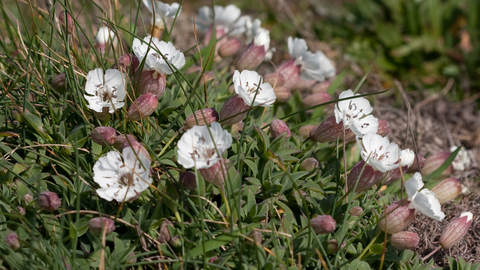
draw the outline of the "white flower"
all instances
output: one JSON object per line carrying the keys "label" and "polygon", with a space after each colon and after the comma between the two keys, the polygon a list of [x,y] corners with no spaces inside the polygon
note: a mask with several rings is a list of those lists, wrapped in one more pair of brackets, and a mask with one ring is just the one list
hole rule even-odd
{"label": "white flower", "polygon": [[[461,171],[465,170],[465,168],[469,167],[471,163],[471,161],[469,157],[467,152],[464,147],[461,147],[461,148],[454,160],[453,159],[452,165],[454,169],[454,170]],[[454,152],[457,148],[457,146],[453,146],[450,148],[450,152]]]}
{"label": "white flower", "polygon": [[115,33],[108,27],[107,26],[103,26],[99,28],[96,36],[96,40],[98,44],[105,44],[111,41],[114,43],[112,44],[116,44],[117,40],[115,37]]}
{"label": "white flower", "polygon": [[242,34],[241,33],[245,32],[245,17],[240,17],[241,11],[239,8],[232,4],[231,4],[224,7],[216,5],[214,7],[214,16],[211,8],[207,6],[201,7],[199,10],[199,16],[200,18],[196,21],[197,29],[202,32],[205,33],[209,31],[214,22],[217,29],[223,29],[227,33],[228,31],[230,35]]}
{"label": "white flower", "polygon": [[412,178],[405,183],[406,192],[409,200],[410,201],[409,208],[419,211],[433,219],[440,221],[446,216],[441,210],[441,206],[438,200],[435,196],[435,193],[425,188],[419,191],[424,185],[423,183],[421,174],[417,172]]}
{"label": "white flower", "polygon": [[401,150],[400,156],[401,162],[400,161],[401,166],[406,166],[410,167],[413,163],[415,159],[415,154],[412,150],[408,149],[404,149],[406,150]]}
{"label": "white flower", "polygon": [[269,60],[272,58],[275,48],[270,48],[270,34],[269,30],[261,27],[261,22],[259,19],[255,19],[252,23],[250,16],[241,16],[244,18],[245,24],[247,43],[253,42],[257,46],[264,46],[266,54],[265,56],[265,60]]}
{"label": "white flower", "polygon": [[208,168],[216,164],[221,159],[222,155],[232,144],[232,137],[228,131],[222,129],[221,124],[212,121],[211,126],[195,126],[187,131],[181,138],[178,144],[177,161],[186,168],[190,168],[194,167],[197,169],[203,169]]}
{"label": "white flower", "polygon": [[[173,18],[177,15],[177,11],[178,11],[178,15],[180,15],[181,9],[180,10],[180,5],[177,3],[167,4],[160,1],[152,0],[143,0],[143,3],[152,14],[153,15],[152,20],[155,19],[154,23],[157,27],[162,28],[164,27],[164,22],[168,19]],[[152,5],[153,2],[153,7]]]}
{"label": "white flower", "polygon": [[87,107],[97,112],[102,112],[103,108],[105,107],[109,108],[109,113],[113,113],[117,109],[122,108],[125,104],[123,101],[126,94],[125,87],[126,78],[124,74],[115,69],[108,69],[104,74],[101,68],[97,68],[97,69],[90,71],[87,76],[87,81],[85,87],[86,93],[89,95],[83,95],[88,102]]}
{"label": "white flower", "polygon": [[292,39],[292,37],[289,37],[288,40],[288,46],[289,54],[294,58],[298,60],[299,59],[301,59],[304,54],[305,53],[306,53],[308,48],[305,40],[304,39],[300,39],[298,38]]}
{"label": "white flower", "polygon": [[[378,130],[378,119],[370,115],[369,115],[373,110],[368,100],[362,97],[340,101],[335,105],[335,117],[337,124],[342,121],[343,125],[347,128],[351,129],[357,137],[361,137],[365,134],[370,133],[376,133]],[[338,99],[342,99],[358,95],[360,94],[354,95],[352,90],[342,91]]]}
{"label": "white flower", "polygon": [[388,139],[377,134],[373,133],[369,133],[364,135],[362,139],[356,137],[358,145],[361,147],[361,156],[364,161],[375,169],[384,173],[393,169],[398,168],[399,152],[398,145],[394,143],[390,143]]}
{"label": "white flower", "polygon": [[244,101],[246,105],[250,106],[254,106],[269,107],[275,102],[276,96],[272,87],[269,83],[263,83],[263,79],[258,73],[254,71],[244,70],[240,73],[237,69],[234,73],[233,80],[235,91]]}
{"label": "white flower", "polygon": [[[154,70],[161,74],[170,74],[176,71],[173,66],[180,70],[185,64],[185,58],[183,53],[176,49],[172,43],[170,42],[159,41],[157,38],[148,36],[144,38],[143,42],[135,38],[132,45],[134,54],[138,57],[141,63],[146,56],[145,63],[145,68],[148,70]],[[163,58],[161,54],[163,54]]]}
{"label": "white flower", "polygon": [[118,202],[126,201],[138,197],[143,191],[147,189],[152,182],[152,178],[149,177],[150,162],[149,158],[142,154],[134,152],[130,146],[123,149],[123,162],[119,153],[115,151],[108,152],[106,156],[101,157],[95,164],[93,169],[94,173],[94,181],[102,187],[97,190],[97,194],[102,198],[108,201],[114,199]]}

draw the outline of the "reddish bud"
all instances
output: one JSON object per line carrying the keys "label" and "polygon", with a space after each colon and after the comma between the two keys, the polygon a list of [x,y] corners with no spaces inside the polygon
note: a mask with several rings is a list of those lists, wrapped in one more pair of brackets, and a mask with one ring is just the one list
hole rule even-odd
{"label": "reddish bud", "polygon": [[307,125],[299,128],[299,135],[305,138],[306,137],[310,137],[310,132],[313,131],[313,134],[318,126],[319,125]]}
{"label": "reddish bud", "polygon": [[[322,122],[315,131],[314,135],[309,137],[313,140],[322,143],[329,142],[333,142],[340,138],[340,140],[343,140],[344,134],[344,127],[342,122],[337,124],[336,121],[335,116],[331,116]],[[355,134],[349,129],[345,129],[345,142],[353,141],[355,138]],[[310,134],[312,135],[312,131]]]}
{"label": "reddish bud", "polygon": [[415,157],[414,161],[411,166],[410,166],[406,172],[406,173],[413,174],[416,172],[420,172],[424,166],[425,164],[426,159],[422,155],[418,154]]}
{"label": "reddish bud", "polygon": [[442,247],[447,249],[450,248],[460,241],[468,231],[472,223],[473,217],[472,213],[468,212],[464,212],[459,216],[450,221],[444,229],[440,237],[440,241],[439,242]]}
{"label": "reddish bud", "polygon": [[56,193],[48,191],[42,191],[38,196],[37,201],[37,205],[43,210],[49,212],[53,212],[58,209],[58,208],[61,204],[61,201]]}
{"label": "reddish bud", "polygon": [[[388,207],[382,215],[378,225],[381,230],[387,233],[392,234],[403,230],[414,220],[415,216],[415,209],[410,209],[409,206],[410,202],[407,200],[402,200],[396,202]],[[387,213],[386,218],[385,213]]]}
{"label": "reddish bud", "polygon": [[22,207],[21,206],[17,206],[16,209],[17,213],[23,216],[26,214],[26,210]]}
{"label": "reddish bud", "polygon": [[299,168],[303,171],[310,171],[314,169],[318,169],[319,165],[319,163],[317,159],[311,157],[304,160],[301,164]]}
{"label": "reddish bud", "polygon": [[265,48],[263,45],[259,46],[257,46],[252,42],[246,47],[241,51],[237,57],[235,64],[236,69],[240,71],[240,72],[244,70],[253,70],[262,63],[265,57],[266,51],[265,53]]}
{"label": "reddish bud", "polygon": [[202,126],[211,124],[213,122],[217,122],[219,119],[219,115],[215,109],[211,108],[207,108],[205,109],[197,110],[186,118],[185,123],[185,128],[188,129],[192,128],[194,126]]}
{"label": "reddish bud", "polygon": [[89,229],[92,234],[98,236],[102,236],[102,230],[105,230],[107,235],[111,234],[114,231],[115,227],[114,221],[108,218],[104,217],[94,217],[96,218],[92,218],[89,222]]}
{"label": "reddish bud", "polygon": [[16,250],[20,248],[20,244],[18,236],[15,232],[12,232],[6,235],[8,236],[5,237],[5,241],[10,248],[14,250]]}
{"label": "reddish bud", "polygon": [[61,11],[63,12],[60,12],[58,17],[59,21],[62,26],[62,30],[65,29],[67,30],[67,33],[72,34],[74,30],[74,21],[72,17],[68,12],[64,11]]}
{"label": "reddish bud", "polygon": [[383,137],[390,133],[390,129],[389,125],[387,121],[383,119],[378,119],[378,129],[377,134],[381,135]]}
{"label": "reddish bud", "polygon": [[161,243],[166,243],[170,241],[171,240],[171,236],[170,232],[169,227],[173,227],[173,223],[166,219],[163,219],[165,220],[161,223],[159,235],[158,234],[157,240]]}
{"label": "reddish bud", "polygon": [[135,100],[135,101],[129,108],[127,116],[129,120],[135,121],[139,121],[144,118],[150,116],[156,109],[158,105],[158,101],[157,97],[153,94],[149,93],[145,93]]}
{"label": "reddish bud", "polygon": [[461,193],[462,189],[462,187],[458,179],[454,178],[447,178],[442,181],[432,188],[431,191],[435,193],[435,197],[439,200],[440,204],[442,204],[448,201],[456,199]]}
{"label": "reddish bud", "polygon": [[221,45],[218,50],[218,54],[222,57],[227,57],[235,55],[239,50],[242,45],[240,41],[238,39],[234,38],[233,38],[231,39],[230,39]]}
{"label": "reddish bud", "polygon": [[123,149],[124,145],[128,143],[132,144],[137,141],[134,136],[129,134],[127,135],[122,134],[122,135],[117,136],[113,145],[116,149],[121,151]]}
{"label": "reddish bud", "polygon": [[288,138],[292,135],[291,134],[290,130],[287,125],[284,121],[277,119],[273,119],[270,125],[270,132],[272,136],[272,137],[276,138],[280,136],[284,133],[288,133],[286,135],[286,138]]}
{"label": "reddish bud", "polygon": [[305,108],[309,108],[314,106],[322,104],[331,100],[330,95],[326,92],[319,92],[306,96],[302,101],[302,103]]}
{"label": "reddish bud", "polygon": [[131,76],[135,74],[136,74],[137,71],[140,64],[140,62],[138,58],[133,54],[129,53],[123,55],[118,58],[118,65],[116,64],[112,65],[112,69],[117,69]]}
{"label": "reddish bud", "polygon": [[322,92],[327,92],[327,91],[331,84],[331,81],[329,80],[325,80],[327,81],[319,82],[312,87],[312,91],[313,93]]}
{"label": "reddish bud", "polygon": [[220,115],[220,122],[226,126],[235,124],[243,120],[251,106],[245,105],[244,100],[240,96],[235,95],[225,102],[221,110]]}
{"label": "reddish bud", "polygon": [[115,141],[117,136],[116,134],[116,130],[111,127],[101,126],[93,129],[91,133],[91,138],[94,142],[103,146],[112,145],[113,145]]}
{"label": "reddish bud", "polygon": [[224,185],[226,177],[227,177],[227,171],[225,159],[221,158],[219,162],[216,163],[212,166],[208,168],[199,169],[199,171],[203,178],[207,181],[213,184],[218,187],[222,187]]}
{"label": "reddish bud", "polygon": [[335,231],[336,227],[336,221],[329,215],[320,215],[310,220],[311,226],[315,233],[318,234],[327,234],[332,232]]}
{"label": "reddish bud", "polygon": [[195,174],[189,171],[185,171],[185,172],[180,173],[179,178],[179,182],[182,187],[187,190],[193,191],[196,189],[197,185],[196,178]]}
{"label": "reddish bud", "polygon": [[24,199],[27,204],[32,202],[33,200],[33,196],[29,193],[28,193],[24,195],[23,199],[23,201]]}
{"label": "reddish bud", "polygon": [[50,84],[52,88],[60,93],[64,93],[66,89],[66,77],[65,73],[61,73],[54,78],[53,79],[50,83]]}
{"label": "reddish bud", "polygon": [[265,75],[264,78],[263,82],[265,83],[269,83],[273,88],[283,86],[285,82],[285,78],[281,74],[277,72],[278,73],[273,72],[275,73],[270,73]]}
{"label": "reddish bud", "polygon": [[396,248],[396,249],[403,250],[409,249],[411,250],[415,249],[418,245],[420,240],[418,234],[414,232],[406,231],[402,231],[393,234],[390,239],[392,246]]}
{"label": "reddish bud", "polygon": [[[225,29],[222,27],[216,27],[216,40],[217,38],[216,48],[218,48],[224,43],[227,41],[227,37],[225,35]],[[212,31],[212,27],[210,27],[210,28],[207,33],[206,33],[203,41],[203,45],[206,46],[209,44],[211,37]]]}
{"label": "reddish bud", "polygon": [[314,80],[305,80],[301,78],[300,79],[296,85],[292,87],[292,91],[299,91],[309,89],[311,89],[313,85],[318,81]]}
{"label": "reddish bud", "polygon": [[166,84],[166,78],[165,74],[161,74],[154,70],[144,70],[141,74],[137,89],[137,94],[142,95],[146,93],[150,93],[155,95],[159,100],[163,94],[165,90]]}
{"label": "reddish bud", "polygon": [[366,164],[364,160],[360,160],[357,164],[355,164],[348,175],[347,182],[347,187],[349,192],[353,192],[355,187],[355,192],[360,193],[365,191],[369,189],[375,185],[380,179],[381,181],[386,174],[379,171],[374,170],[370,165]]}
{"label": "reddish bud", "polygon": [[291,59],[283,63],[278,67],[277,72],[281,74],[284,77],[285,81],[284,86],[288,88],[291,88],[297,84],[300,79],[300,74],[301,66],[295,64],[295,59]]}
{"label": "reddish bud", "polygon": [[291,91],[287,88],[282,86],[278,86],[274,88],[274,92],[276,96],[276,98],[275,102],[278,103],[284,103],[288,101],[291,97],[292,96]]}
{"label": "reddish bud", "polygon": [[[450,151],[444,151],[436,153],[429,155],[426,159],[425,164],[422,170],[422,175],[429,175],[432,173],[442,165],[450,155]],[[450,165],[440,174],[443,176],[447,176],[453,173],[453,169],[452,165]]]}
{"label": "reddish bud", "polygon": [[362,215],[363,214],[363,210],[362,207],[358,206],[356,206],[352,207],[349,211],[350,215],[358,217]]}

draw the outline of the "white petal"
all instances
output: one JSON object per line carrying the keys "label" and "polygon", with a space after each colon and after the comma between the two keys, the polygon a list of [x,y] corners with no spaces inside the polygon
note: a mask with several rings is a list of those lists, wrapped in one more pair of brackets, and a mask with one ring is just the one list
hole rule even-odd
{"label": "white petal", "polygon": [[401,151],[401,157],[400,155],[401,161],[401,166],[406,166],[410,167],[413,163],[415,158],[415,155],[413,151],[409,149],[406,149]]}
{"label": "white petal", "polygon": [[405,182],[405,187],[407,195],[409,199],[409,200],[413,200],[415,197],[415,196],[417,193],[424,185],[421,174],[417,172],[414,175],[412,178]]}
{"label": "white petal", "polygon": [[442,219],[446,216],[445,215],[441,210],[441,206],[438,200],[435,196],[435,193],[427,189],[424,189],[416,195],[413,202],[418,210],[429,217],[439,221],[444,220]]}

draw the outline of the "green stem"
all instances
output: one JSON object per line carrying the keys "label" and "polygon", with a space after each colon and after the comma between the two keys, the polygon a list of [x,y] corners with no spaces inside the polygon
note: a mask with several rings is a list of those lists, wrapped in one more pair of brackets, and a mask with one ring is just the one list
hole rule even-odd
{"label": "green stem", "polygon": [[227,216],[231,216],[231,212],[230,209],[226,196],[224,187],[223,185],[219,187],[221,195],[222,198],[225,204]]}
{"label": "green stem", "polygon": [[379,230],[378,232],[371,241],[360,255],[358,258],[362,258],[366,253],[366,252],[370,250],[369,249],[375,242],[381,233],[383,231]]}

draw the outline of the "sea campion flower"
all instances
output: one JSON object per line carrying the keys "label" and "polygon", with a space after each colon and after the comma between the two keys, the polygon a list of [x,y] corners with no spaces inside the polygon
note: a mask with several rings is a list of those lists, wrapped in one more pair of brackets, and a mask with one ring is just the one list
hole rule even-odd
{"label": "sea campion flower", "polygon": [[177,71],[174,69],[181,69],[185,64],[185,58],[183,53],[176,49],[174,45],[170,42],[161,41],[154,37],[148,36],[143,39],[143,42],[135,38],[132,46],[134,54],[138,57],[141,63],[145,58],[145,64],[144,69],[150,70],[154,70],[161,75],[166,74],[171,74]]}
{"label": "sea campion flower", "polygon": [[107,155],[98,159],[93,168],[94,176],[94,181],[102,187],[96,190],[98,195],[105,200],[110,201],[114,199],[118,202],[135,200],[145,190],[149,187],[153,180],[149,175],[151,159],[144,152],[140,150],[140,147],[124,147],[122,153],[123,161],[119,152],[113,151],[108,152]]}
{"label": "sea campion flower", "polygon": [[405,183],[406,193],[410,202],[409,207],[411,209],[415,209],[416,212],[419,211],[433,219],[440,221],[446,216],[441,210],[441,206],[437,198],[435,197],[435,193],[425,188],[421,189],[424,185],[422,179],[421,173],[415,173],[413,177]]}
{"label": "sea campion flower", "polygon": [[268,107],[272,106],[275,101],[276,97],[273,89],[271,85],[267,83],[263,83],[263,79],[257,72],[253,71],[245,70],[240,73],[238,70],[236,70],[233,77],[233,81],[236,93],[244,100],[246,105],[251,106],[255,106]]}
{"label": "sea campion flower", "polygon": [[406,231],[401,231],[403,232],[398,232],[392,235],[390,239],[392,246],[400,250],[404,250],[409,249],[413,250],[414,249],[418,246],[420,240],[418,234],[414,232]]}
{"label": "sea campion flower", "polygon": [[[467,152],[464,147],[461,147],[461,148],[457,155],[452,163],[453,169],[457,171],[462,171],[469,167],[471,163],[470,157],[469,157]],[[453,146],[449,149],[451,153],[455,151],[457,148],[457,146]]]}
{"label": "sea campion flower", "polygon": [[96,38],[97,45],[101,52],[102,53],[104,53],[106,49],[106,46],[110,41],[112,45],[116,46],[117,42],[118,42],[114,32],[108,27],[107,26],[103,26],[99,28],[97,33]]}
{"label": "sea campion flower", "polygon": [[199,18],[196,22],[196,26],[199,31],[205,33],[212,30],[211,28],[214,23],[217,29],[222,29],[225,33],[229,33],[231,35],[241,34],[241,33],[245,32],[245,25],[244,18],[240,17],[241,11],[239,8],[232,4],[231,4],[224,7],[216,5],[214,7],[214,15],[211,8],[207,6],[204,6],[199,9]]}
{"label": "sea campion flower", "polygon": [[[373,109],[368,100],[362,97],[352,99],[340,101],[335,105],[335,116],[337,124],[342,121],[345,127],[352,130],[356,136],[361,137],[368,133],[376,133],[378,130],[378,119],[369,114],[373,111]],[[342,99],[354,96],[353,90],[342,91],[338,99]]]}
{"label": "sea campion flower", "polygon": [[270,48],[270,34],[269,30],[261,27],[261,22],[259,19],[255,19],[253,22],[249,16],[245,16],[245,22],[247,43],[253,42],[257,46],[264,46],[265,52],[265,60],[270,60],[273,54],[274,48]]}
{"label": "sea campion flower", "polygon": [[384,173],[393,169],[398,168],[398,163],[400,155],[400,151],[396,143],[390,143],[388,139],[377,134],[373,133],[368,133],[361,139],[357,138],[357,142],[361,149],[361,156],[364,161],[375,169]]}
{"label": "sea campion flower", "polygon": [[444,229],[440,237],[440,241],[439,242],[442,247],[447,249],[450,248],[463,238],[468,231],[472,223],[473,219],[473,214],[469,212],[464,212],[459,216],[450,221],[448,225]]}
{"label": "sea campion flower", "polygon": [[126,104],[123,101],[126,95],[125,88],[126,76],[118,70],[112,69],[108,69],[104,75],[102,69],[98,68],[88,73],[85,88],[87,95],[83,95],[89,104],[87,107],[97,112],[101,113],[104,108],[108,108],[108,113],[112,113]]}
{"label": "sea campion flower", "polygon": [[178,14],[179,15],[181,11],[180,5],[177,3],[167,4],[160,1],[154,0],[143,0],[143,3],[152,14],[152,25],[164,30],[165,24],[164,24],[168,19],[172,19]]}
{"label": "sea campion flower", "polygon": [[178,162],[186,168],[190,168],[194,167],[197,169],[209,168],[219,162],[222,157],[222,153],[226,151],[232,145],[232,136],[225,130],[223,130],[220,124],[216,122],[212,122],[210,127],[208,126],[195,126],[188,130],[182,137],[178,143],[178,149],[177,156]]}

